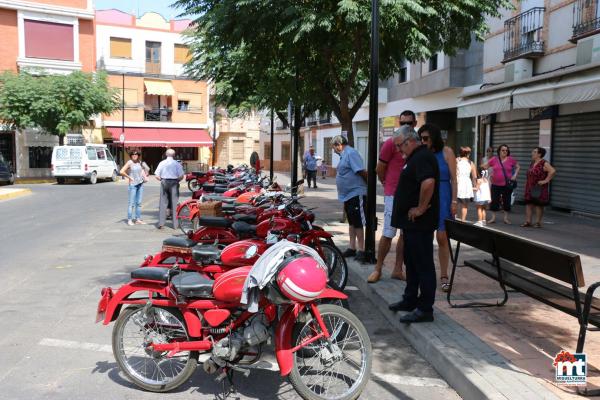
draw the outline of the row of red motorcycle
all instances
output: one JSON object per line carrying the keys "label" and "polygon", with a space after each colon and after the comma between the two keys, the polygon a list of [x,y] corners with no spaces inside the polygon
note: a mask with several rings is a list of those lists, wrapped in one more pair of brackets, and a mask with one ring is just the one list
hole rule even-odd
{"label": "row of red motorcycle", "polygon": [[304,399],[356,399],[363,390],[370,374],[372,352],[369,337],[363,325],[347,308],[347,296],[342,292],[347,280],[347,266],[331,235],[314,224],[314,212],[301,205],[298,198],[288,195],[246,167],[212,172],[196,177],[207,178],[203,185],[231,185],[249,195],[240,203],[236,197],[201,193],[197,199],[225,201],[223,217],[206,217],[196,214],[197,225],[181,236],[164,239],[162,251],[145,257],[140,267],[131,273],[131,281],[117,290],[103,288],[96,317],[106,325],[115,322],[113,333],[113,353],[120,368],[135,385],[148,391],[163,392],[173,390],[189,379],[203,354],[203,368],[208,373],[219,373],[217,380],[228,379],[232,387],[234,371],[248,376],[250,366],[260,360],[265,349],[273,345],[281,376],[288,377],[295,390]]}

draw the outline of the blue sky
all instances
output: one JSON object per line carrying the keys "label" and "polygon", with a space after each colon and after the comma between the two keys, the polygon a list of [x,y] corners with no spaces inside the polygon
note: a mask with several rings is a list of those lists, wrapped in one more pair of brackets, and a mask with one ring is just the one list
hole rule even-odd
{"label": "blue sky", "polygon": [[180,11],[169,6],[176,0],[95,0],[95,9],[106,9],[115,8],[131,14],[138,14],[139,17],[146,12],[153,11],[159,13],[168,20],[177,17]]}

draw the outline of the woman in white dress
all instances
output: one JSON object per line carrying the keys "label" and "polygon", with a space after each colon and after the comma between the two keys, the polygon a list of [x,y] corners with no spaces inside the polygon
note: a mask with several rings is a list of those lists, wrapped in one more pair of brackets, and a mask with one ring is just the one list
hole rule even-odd
{"label": "woman in white dress", "polygon": [[471,151],[471,147],[460,147],[460,155],[457,159],[457,198],[459,206],[459,216],[456,217],[460,220],[465,221],[467,216],[469,202],[471,202],[473,198],[477,179],[477,174],[475,164],[470,159]]}

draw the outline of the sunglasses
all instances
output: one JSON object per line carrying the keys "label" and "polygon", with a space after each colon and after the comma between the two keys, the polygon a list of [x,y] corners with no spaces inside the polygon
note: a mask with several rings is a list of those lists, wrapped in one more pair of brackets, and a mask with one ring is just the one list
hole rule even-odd
{"label": "sunglasses", "polygon": [[421,141],[424,142],[428,142],[430,138],[430,136],[421,136]]}
{"label": "sunglasses", "polygon": [[408,126],[413,125],[414,121],[401,121],[400,124],[400,126],[408,125],[410,125]]}

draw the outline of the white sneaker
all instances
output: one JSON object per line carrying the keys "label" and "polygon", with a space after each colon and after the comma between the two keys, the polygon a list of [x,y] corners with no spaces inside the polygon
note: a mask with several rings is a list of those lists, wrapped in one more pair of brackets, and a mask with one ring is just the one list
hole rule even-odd
{"label": "white sneaker", "polygon": [[473,224],[473,225],[481,227],[485,226],[485,225],[484,221],[478,221]]}
{"label": "white sneaker", "polygon": [[133,226],[134,224],[135,223],[131,220],[128,220],[127,224],[130,226]]}

